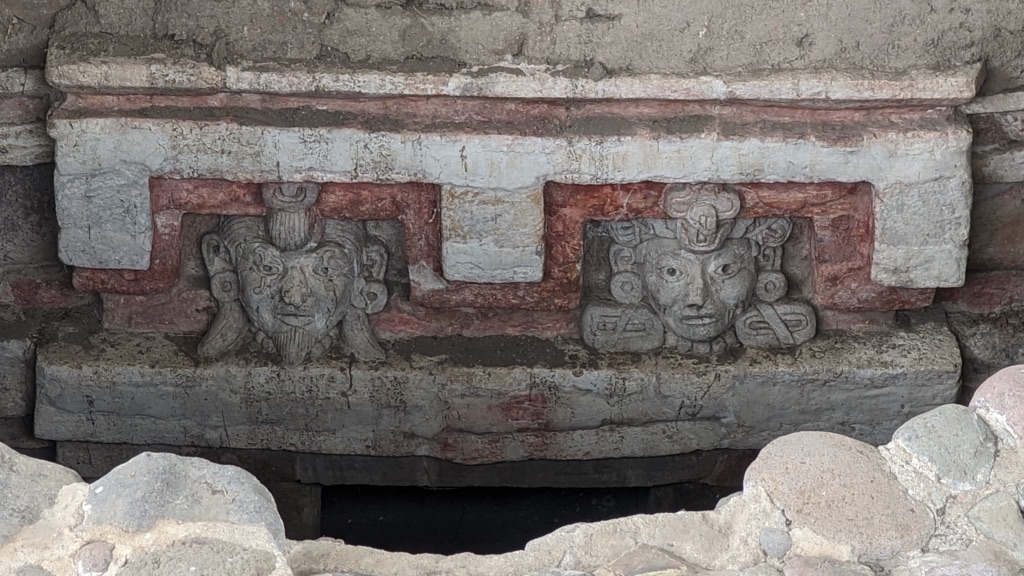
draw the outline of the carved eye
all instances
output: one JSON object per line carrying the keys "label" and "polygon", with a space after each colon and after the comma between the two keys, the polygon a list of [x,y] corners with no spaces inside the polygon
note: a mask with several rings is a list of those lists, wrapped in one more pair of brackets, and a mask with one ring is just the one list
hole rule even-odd
{"label": "carved eye", "polygon": [[269,276],[279,275],[283,269],[283,264],[278,256],[262,246],[256,249],[253,260],[253,267],[258,274]]}
{"label": "carved eye", "polygon": [[319,251],[317,262],[313,271],[317,275],[323,277],[332,277],[340,275],[344,269],[344,262],[342,254],[338,249],[330,248],[324,248]]}
{"label": "carved eye", "polygon": [[659,272],[664,279],[672,281],[678,280],[682,275],[680,271],[676,268],[671,266],[667,266],[660,268]]}
{"label": "carved eye", "polygon": [[730,278],[736,275],[740,271],[741,267],[738,263],[725,263],[720,266],[715,270],[715,274],[720,277],[725,278]]}

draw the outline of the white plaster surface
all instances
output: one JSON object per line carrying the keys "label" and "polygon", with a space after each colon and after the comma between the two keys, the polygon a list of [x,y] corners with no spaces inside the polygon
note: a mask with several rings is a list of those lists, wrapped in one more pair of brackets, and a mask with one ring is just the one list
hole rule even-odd
{"label": "white plaster surface", "polygon": [[[854,139],[830,138],[831,125],[804,127],[805,133],[750,124],[750,132],[571,136],[533,136],[471,133],[375,132],[343,127],[283,127],[171,118],[51,118],[48,129],[57,142],[56,196],[62,229],[61,258],[68,264],[87,267],[143,269],[148,266],[152,232],[142,216],[148,213],[148,175],[177,178],[219,178],[243,181],[292,180],[328,181],[429,182],[451,187],[504,191],[526,197],[549,181],[583,184],[627,183],[648,180],[668,182],[871,182],[875,187],[875,242],[871,279],[883,285],[916,288],[958,286],[963,284],[972,194],[969,155],[971,131],[961,116],[932,114],[923,121],[878,123]],[[488,229],[473,225],[473,238],[514,238],[499,225]],[[535,229],[518,230],[513,246],[533,246]],[[481,278],[507,282],[507,270]],[[88,177],[100,171],[117,179]]]}
{"label": "white plaster surface", "polygon": [[789,70],[752,72],[711,76],[681,76],[657,74],[615,75],[596,80],[565,75],[560,69],[546,66],[503,64],[480,66],[453,73],[400,73],[376,70],[332,70],[264,64],[259,66],[227,64],[220,69],[208,63],[157,56],[137,57],[83,57],[56,47],[48,54],[47,79],[54,86],[69,92],[171,92],[178,90],[249,92],[284,94],[356,94],[370,96],[432,95],[512,98],[726,100],[783,101],[797,105],[812,105],[816,102],[882,103],[896,101],[918,101],[942,104],[958,104],[971,100],[981,82],[981,64],[973,64],[940,71],[891,72],[824,70],[801,71]]}
{"label": "white plaster surface", "polygon": [[199,367],[180,345],[159,335],[99,334],[82,341],[60,340],[38,350],[36,434],[45,439],[119,443],[270,449],[320,453],[390,456],[431,456],[466,464],[533,459],[593,459],[668,455],[717,448],[759,448],[776,437],[799,430],[829,430],[875,444],[884,443],[906,419],[956,398],[961,368],[957,344],[944,323],[913,321],[910,326],[864,337],[853,334],[825,333],[790,355],[750,350],[727,366],[670,354],[627,359],[598,358],[577,343],[550,343],[549,368],[542,365],[481,366],[465,359],[456,345],[448,352],[390,354],[386,364],[349,364],[348,359],[326,358],[295,372],[248,353]]}
{"label": "white plaster surface", "polygon": [[486,190],[447,186],[441,190],[440,210],[442,221],[442,269],[446,280],[484,283],[507,282],[538,282],[543,279],[544,249],[544,210],[542,189],[512,192],[496,189]]}

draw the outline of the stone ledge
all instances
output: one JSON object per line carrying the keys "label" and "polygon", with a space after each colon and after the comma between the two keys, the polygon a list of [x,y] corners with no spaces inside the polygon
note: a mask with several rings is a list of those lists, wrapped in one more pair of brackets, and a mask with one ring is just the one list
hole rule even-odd
{"label": "stone ledge", "polygon": [[119,465],[144,452],[161,452],[203,458],[217,463],[235,465],[248,471],[264,482],[296,482],[329,486],[338,485],[416,486],[454,488],[459,487],[599,488],[657,486],[685,482],[698,482],[721,486],[737,486],[741,484],[743,471],[758,453],[753,450],[716,450],[647,458],[616,458],[596,460],[535,460],[469,465],[453,463],[429,457],[388,457],[317,454],[283,451],[153,445],[109,444],[61,441],[56,443],[56,462],[74,470],[84,478],[101,477]]}
{"label": "stone ledge", "polygon": [[[427,339],[391,344],[386,365],[353,364],[336,355],[294,372],[275,365],[259,353],[242,354],[213,364],[199,365],[193,358],[194,341],[152,335],[67,333],[38,352],[36,434],[45,439],[99,442],[240,448],[383,456],[430,456],[465,464],[536,459],[586,459],[657,456],[720,448],[760,448],[776,437],[798,430],[830,430],[880,445],[905,419],[955,398],[960,376],[960,357],[956,342],[944,323],[921,320],[883,334],[827,334],[789,353],[746,350],[728,366],[667,353],[650,357],[626,355],[597,356],[577,344],[523,339],[474,340],[490,352],[476,359],[465,351],[466,340]],[[522,354],[539,361],[528,368],[521,364]]]}
{"label": "stone ledge", "polygon": [[607,76],[599,80],[572,76],[565,67],[506,64],[477,66],[450,73],[408,73],[370,69],[327,69],[310,66],[247,63],[219,67],[204,61],[154,55],[130,57],[101,57],[78,53],[81,47],[56,44],[48,52],[47,81],[65,92],[102,93],[174,93],[249,92],[256,93],[381,96],[459,96],[532,99],[613,100],[649,99],[700,101],[758,101],[810,107],[914,105],[943,106],[963,104],[973,98],[983,79],[981,63],[939,71],[919,70],[907,72],[845,71],[831,69],[766,71],[700,76],[649,74]]}

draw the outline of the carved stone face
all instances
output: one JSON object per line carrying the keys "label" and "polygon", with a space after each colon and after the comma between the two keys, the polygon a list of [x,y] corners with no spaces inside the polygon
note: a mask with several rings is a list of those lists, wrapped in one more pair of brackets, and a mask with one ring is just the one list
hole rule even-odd
{"label": "carved stone face", "polygon": [[215,359],[235,348],[252,335],[267,352],[276,352],[288,367],[317,359],[337,343],[363,361],[383,360],[386,356],[370,329],[367,315],[382,310],[387,301],[387,290],[382,280],[387,263],[385,247],[368,240],[363,225],[357,222],[323,219],[316,215],[274,212],[268,207],[268,217],[234,216],[222,218],[217,231],[207,234],[202,241],[203,256],[211,277],[211,291],[218,304],[218,314],[198,348],[200,358]]}
{"label": "carved stone face", "polygon": [[241,245],[235,256],[239,279],[239,298],[254,326],[270,337],[287,364],[299,364],[308,357],[315,344],[325,338],[341,321],[351,306],[353,286],[359,270],[359,255],[336,243],[326,242],[310,250],[283,251],[264,239]]}
{"label": "carved stone face", "polygon": [[684,250],[677,239],[660,237],[643,241],[636,249],[638,269],[651,305],[666,327],[682,338],[693,341],[708,341],[720,336],[734,324],[737,318],[750,304],[757,278],[753,247],[748,239],[727,239],[716,251],[700,254]]}

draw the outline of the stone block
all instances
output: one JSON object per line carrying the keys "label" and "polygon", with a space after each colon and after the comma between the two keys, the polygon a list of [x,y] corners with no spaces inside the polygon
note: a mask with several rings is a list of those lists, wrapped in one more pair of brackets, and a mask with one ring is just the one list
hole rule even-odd
{"label": "stone block", "polygon": [[45,124],[41,122],[33,122],[25,124],[0,124],[0,165],[19,166],[27,166],[52,162],[54,158],[54,141],[47,133]]}
{"label": "stone block", "polygon": [[0,216],[0,243],[4,248],[0,253],[0,271],[6,271],[16,267],[34,267],[57,262],[57,243],[58,225],[54,210],[53,185],[53,167],[50,163],[41,165],[20,167],[10,166],[0,166],[0,202],[5,207]]}
{"label": "stone block", "polygon": [[839,435],[813,432],[802,432],[783,437],[766,446],[748,470],[744,482],[744,492],[759,486],[766,491],[774,504],[785,511],[796,542],[796,531],[807,531],[837,546],[849,546],[854,557],[866,560],[885,560],[898,554],[918,549],[929,541],[935,526],[931,512],[924,504],[910,497],[889,470],[887,463],[874,447]]}
{"label": "stone block", "polygon": [[971,219],[970,252],[968,259],[968,269],[974,271],[1024,269],[1024,247],[1019,240],[1024,233],[1024,184],[1019,183],[1011,184],[976,184]]}
{"label": "stone block", "polygon": [[283,368],[254,349],[210,364],[196,364],[193,340],[146,334],[97,334],[81,340],[61,339],[39,350],[37,368],[36,433],[46,439],[282,450],[319,453],[389,456],[429,456],[468,464],[535,459],[595,459],[669,455],[718,448],[759,448],[780,435],[799,430],[831,430],[881,445],[908,418],[955,398],[961,366],[955,340],[942,322],[912,320],[886,334],[826,334],[786,355],[749,349],[727,364],[672,354],[599,356],[575,343],[499,337],[478,342],[480,352],[466,351],[464,340],[416,340],[391,343],[386,363],[363,364],[332,354],[297,371]]}
{"label": "stone block", "polygon": [[539,282],[544,276],[544,206],[543,189],[526,191],[482,190],[447,186],[442,188],[440,204],[442,224],[442,268],[446,280],[484,283]]}
{"label": "stone block", "polygon": [[143,269],[148,267],[153,234],[153,227],[148,185],[149,171],[146,167],[125,165],[115,168],[104,168],[85,173],[70,173],[61,169],[66,162],[61,158],[54,180],[57,218],[60,224],[59,251],[61,260],[68,264],[110,268]]}
{"label": "stone block", "polygon": [[1024,309],[1024,272],[1017,270],[1003,270],[999,271],[975,272],[967,274],[963,287],[937,290],[935,300],[948,312],[962,312],[976,314],[999,314]]}
{"label": "stone block", "polygon": [[32,414],[35,401],[35,384],[34,377],[35,343],[30,337],[4,339],[0,340],[0,418],[17,418]]}

